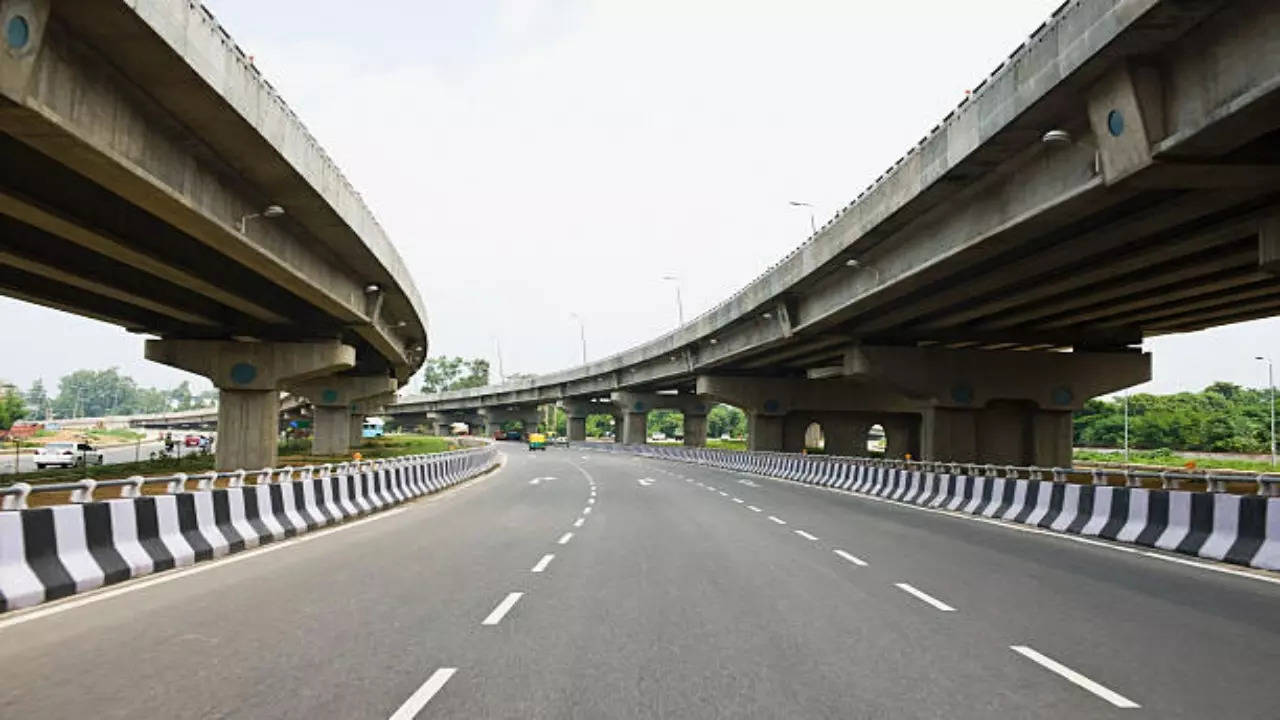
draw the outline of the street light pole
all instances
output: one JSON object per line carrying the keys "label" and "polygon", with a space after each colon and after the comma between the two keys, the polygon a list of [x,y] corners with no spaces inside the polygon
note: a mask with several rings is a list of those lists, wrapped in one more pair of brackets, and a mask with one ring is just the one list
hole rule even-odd
{"label": "street light pole", "polygon": [[1270,392],[1270,429],[1271,431],[1270,440],[1271,463],[1273,470],[1277,464],[1276,431],[1276,416],[1275,387],[1273,369],[1273,361],[1268,357],[1256,356],[1254,360],[1265,361],[1268,367],[1268,384]]}
{"label": "street light pole", "polygon": [[1130,459],[1129,452],[1129,393],[1124,394],[1124,460],[1127,465]]}
{"label": "street light pole", "polygon": [[581,355],[582,363],[585,366],[587,362],[587,357],[585,339],[585,329],[583,319],[576,313],[570,313],[571,317],[577,320],[580,330]]}
{"label": "street light pole", "polygon": [[676,276],[669,275],[663,276],[663,280],[675,282],[675,293],[678,315],[679,326],[683,326],[684,324],[682,301],[679,278]]}

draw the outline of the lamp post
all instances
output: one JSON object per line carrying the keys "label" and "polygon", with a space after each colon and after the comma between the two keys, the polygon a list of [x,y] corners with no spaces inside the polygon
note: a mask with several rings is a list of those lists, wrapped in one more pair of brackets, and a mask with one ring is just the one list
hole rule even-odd
{"label": "lamp post", "polygon": [[1124,396],[1124,460],[1126,464],[1129,462],[1129,393],[1126,392]]}
{"label": "lamp post", "polygon": [[1277,464],[1276,435],[1276,416],[1275,387],[1273,369],[1273,362],[1269,357],[1259,356],[1255,356],[1255,360],[1267,362],[1268,371],[1268,383],[1270,394],[1270,444],[1271,464],[1274,470]]}
{"label": "lamp post", "polygon": [[817,232],[813,209],[813,205],[811,203],[798,201],[789,201],[788,204],[794,207],[804,207],[808,209],[808,212],[811,226],[811,230],[814,235]]}
{"label": "lamp post", "polygon": [[675,295],[677,307],[679,325],[683,326],[684,323],[682,302],[679,276],[667,275],[661,278],[666,281],[672,281],[675,285]]}
{"label": "lamp post", "polygon": [[281,206],[272,204],[266,207],[260,212],[248,214],[241,217],[239,223],[239,232],[241,235],[245,234],[247,221],[251,219],[262,217],[268,219],[282,216],[286,213]]}
{"label": "lamp post", "polygon": [[587,360],[585,337],[585,328],[583,320],[577,313],[570,313],[570,316],[578,321],[580,332],[581,356],[582,364],[586,366]]}

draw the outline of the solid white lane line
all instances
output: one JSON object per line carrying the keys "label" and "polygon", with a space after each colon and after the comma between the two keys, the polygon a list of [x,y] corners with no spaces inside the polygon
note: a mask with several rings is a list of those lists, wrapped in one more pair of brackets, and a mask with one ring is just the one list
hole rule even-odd
{"label": "solid white lane line", "polygon": [[1063,665],[1027,646],[1013,645],[1010,649],[1029,659],[1054,673],[1083,688],[1119,708],[1141,708],[1139,704]]}
{"label": "solid white lane line", "polygon": [[738,503],[740,504],[745,502],[740,498],[735,497],[731,499],[734,501],[732,502]]}
{"label": "solid white lane line", "polygon": [[748,505],[747,508],[748,509],[754,512],[761,512],[761,509],[753,505]]}
{"label": "solid white lane line", "polygon": [[808,540],[813,541],[819,540],[817,537],[805,531],[801,530],[795,530],[794,532],[798,535]]}
{"label": "solid white lane line", "polygon": [[456,673],[456,668],[442,668],[436,670],[419,689],[414,692],[391,716],[389,720],[413,720],[433,697],[448,681]]}
{"label": "solid white lane line", "polygon": [[571,532],[566,532],[557,542],[557,544],[564,545],[568,543],[574,534]]}
{"label": "solid white lane line", "polygon": [[786,521],[772,515],[767,518],[771,521],[777,524],[783,525],[787,524]]}
{"label": "solid white lane line", "polygon": [[845,551],[836,548],[833,552],[842,558],[858,566],[864,567],[868,564],[863,560]]}
{"label": "solid white lane line", "polygon": [[578,528],[582,527],[585,521],[585,517],[580,517],[573,523],[573,527]]}
{"label": "solid white lane line", "polygon": [[556,555],[553,554],[545,554],[531,570],[531,572],[538,573],[543,572]]}
{"label": "solid white lane line", "polygon": [[955,612],[955,608],[933,597],[906,583],[895,583],[896,587],[906,592],[941,611],[948,612]]}
{"label": "solid white lane line", "polygon": [[507,595],[482,622],[482,625],[497,625],[503,618],[514,606],[524,594],[523,592],[512,592]]}

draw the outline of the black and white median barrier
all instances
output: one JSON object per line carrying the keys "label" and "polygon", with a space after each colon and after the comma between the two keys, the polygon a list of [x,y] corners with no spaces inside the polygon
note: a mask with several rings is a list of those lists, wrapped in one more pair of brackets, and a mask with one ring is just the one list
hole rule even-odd
{"label": "black and white median barrier", "polygon": [[[26,607],[132,578],[204,561],[317,529],[442,490],[491,469],[500,459],[494,445],[436,454],[296,468],[268,468],[248,474],[244,471],[105,481],[86,480],[33,487],[22,482],[0,489],[0,611]],[[32,493],[71,491],[71,503],[30,509],[27,500]],[[118,488],[119,498],[95,499],[94,494],[110,488]]]}
{"label": "black and white median barrier", "polygon": [[[885,460],[772,452],[710,451],[695,448],[634,446],[585,442],[578,447],[609,452],[642,454],[873,496],[887,500],[1033,526],[1051,531],[1102,538],[1269,570],[1280,570],[1280,475],[1228,476],[1199,473],[998,467],[987,465]],[[1242,495],[1225,492],[1226,482],[1255,481],[1257,494]],[[1181,482],[1204,482],[1208,491],[1179,490]],[[1068,481],[1070,475],[1092,478],[1088,485]],[[1159,489],[1142,487],[1143,479],[1160,483]],[[1117,477],[1123,485],[1109,484]]]}

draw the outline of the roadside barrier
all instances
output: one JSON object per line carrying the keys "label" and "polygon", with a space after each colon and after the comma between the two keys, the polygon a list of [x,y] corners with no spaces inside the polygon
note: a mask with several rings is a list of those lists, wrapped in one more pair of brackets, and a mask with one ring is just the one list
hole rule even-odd
{"label": "roadside barrier", "polygon": [[[129,579],[227,555],[380,510],[443,489],[487,471],[499,461],[496,448],[488,445],[460,451],[318,466],[266,468],[254,474],[253,484],[246,484],[246,471],[100,481],[93,480],[33,486],[20,482],[0,490],[0,611],[22,608]],[[31,493],[72,492],[70,504],[31,508],[26,505]],[[94,493],[107,488],[119,488],[119,498],[94,500]],[[164,494],[143,495],[143,488],[164,485]]]}
{"label": "roadside barrier", "polygon": [[[1280,570],[1280,476],[1263,474],[1249,476],[1175,472],[1120,471],[1124,486],[1106,484],[1115,473],[1095,468],[1042,468],[876,459],[769,452],[733,451],[664,446],[582,443],[575,446],[605,452],[628,453],[777,478],[909,504],[969,514],[1061,532],[1128,543],[1269,570]],[[1256,481],[1257,495],[1236,495],[1225,492],[1228,482]],[[1193,481],[1205,483],[1206,491],[1182,490],[1180,484]],[[1091,477],[1091,485],[1067,482],[1068,475]],[[1142,480],[1159,480],[1161,489],[1142,488]]]}

